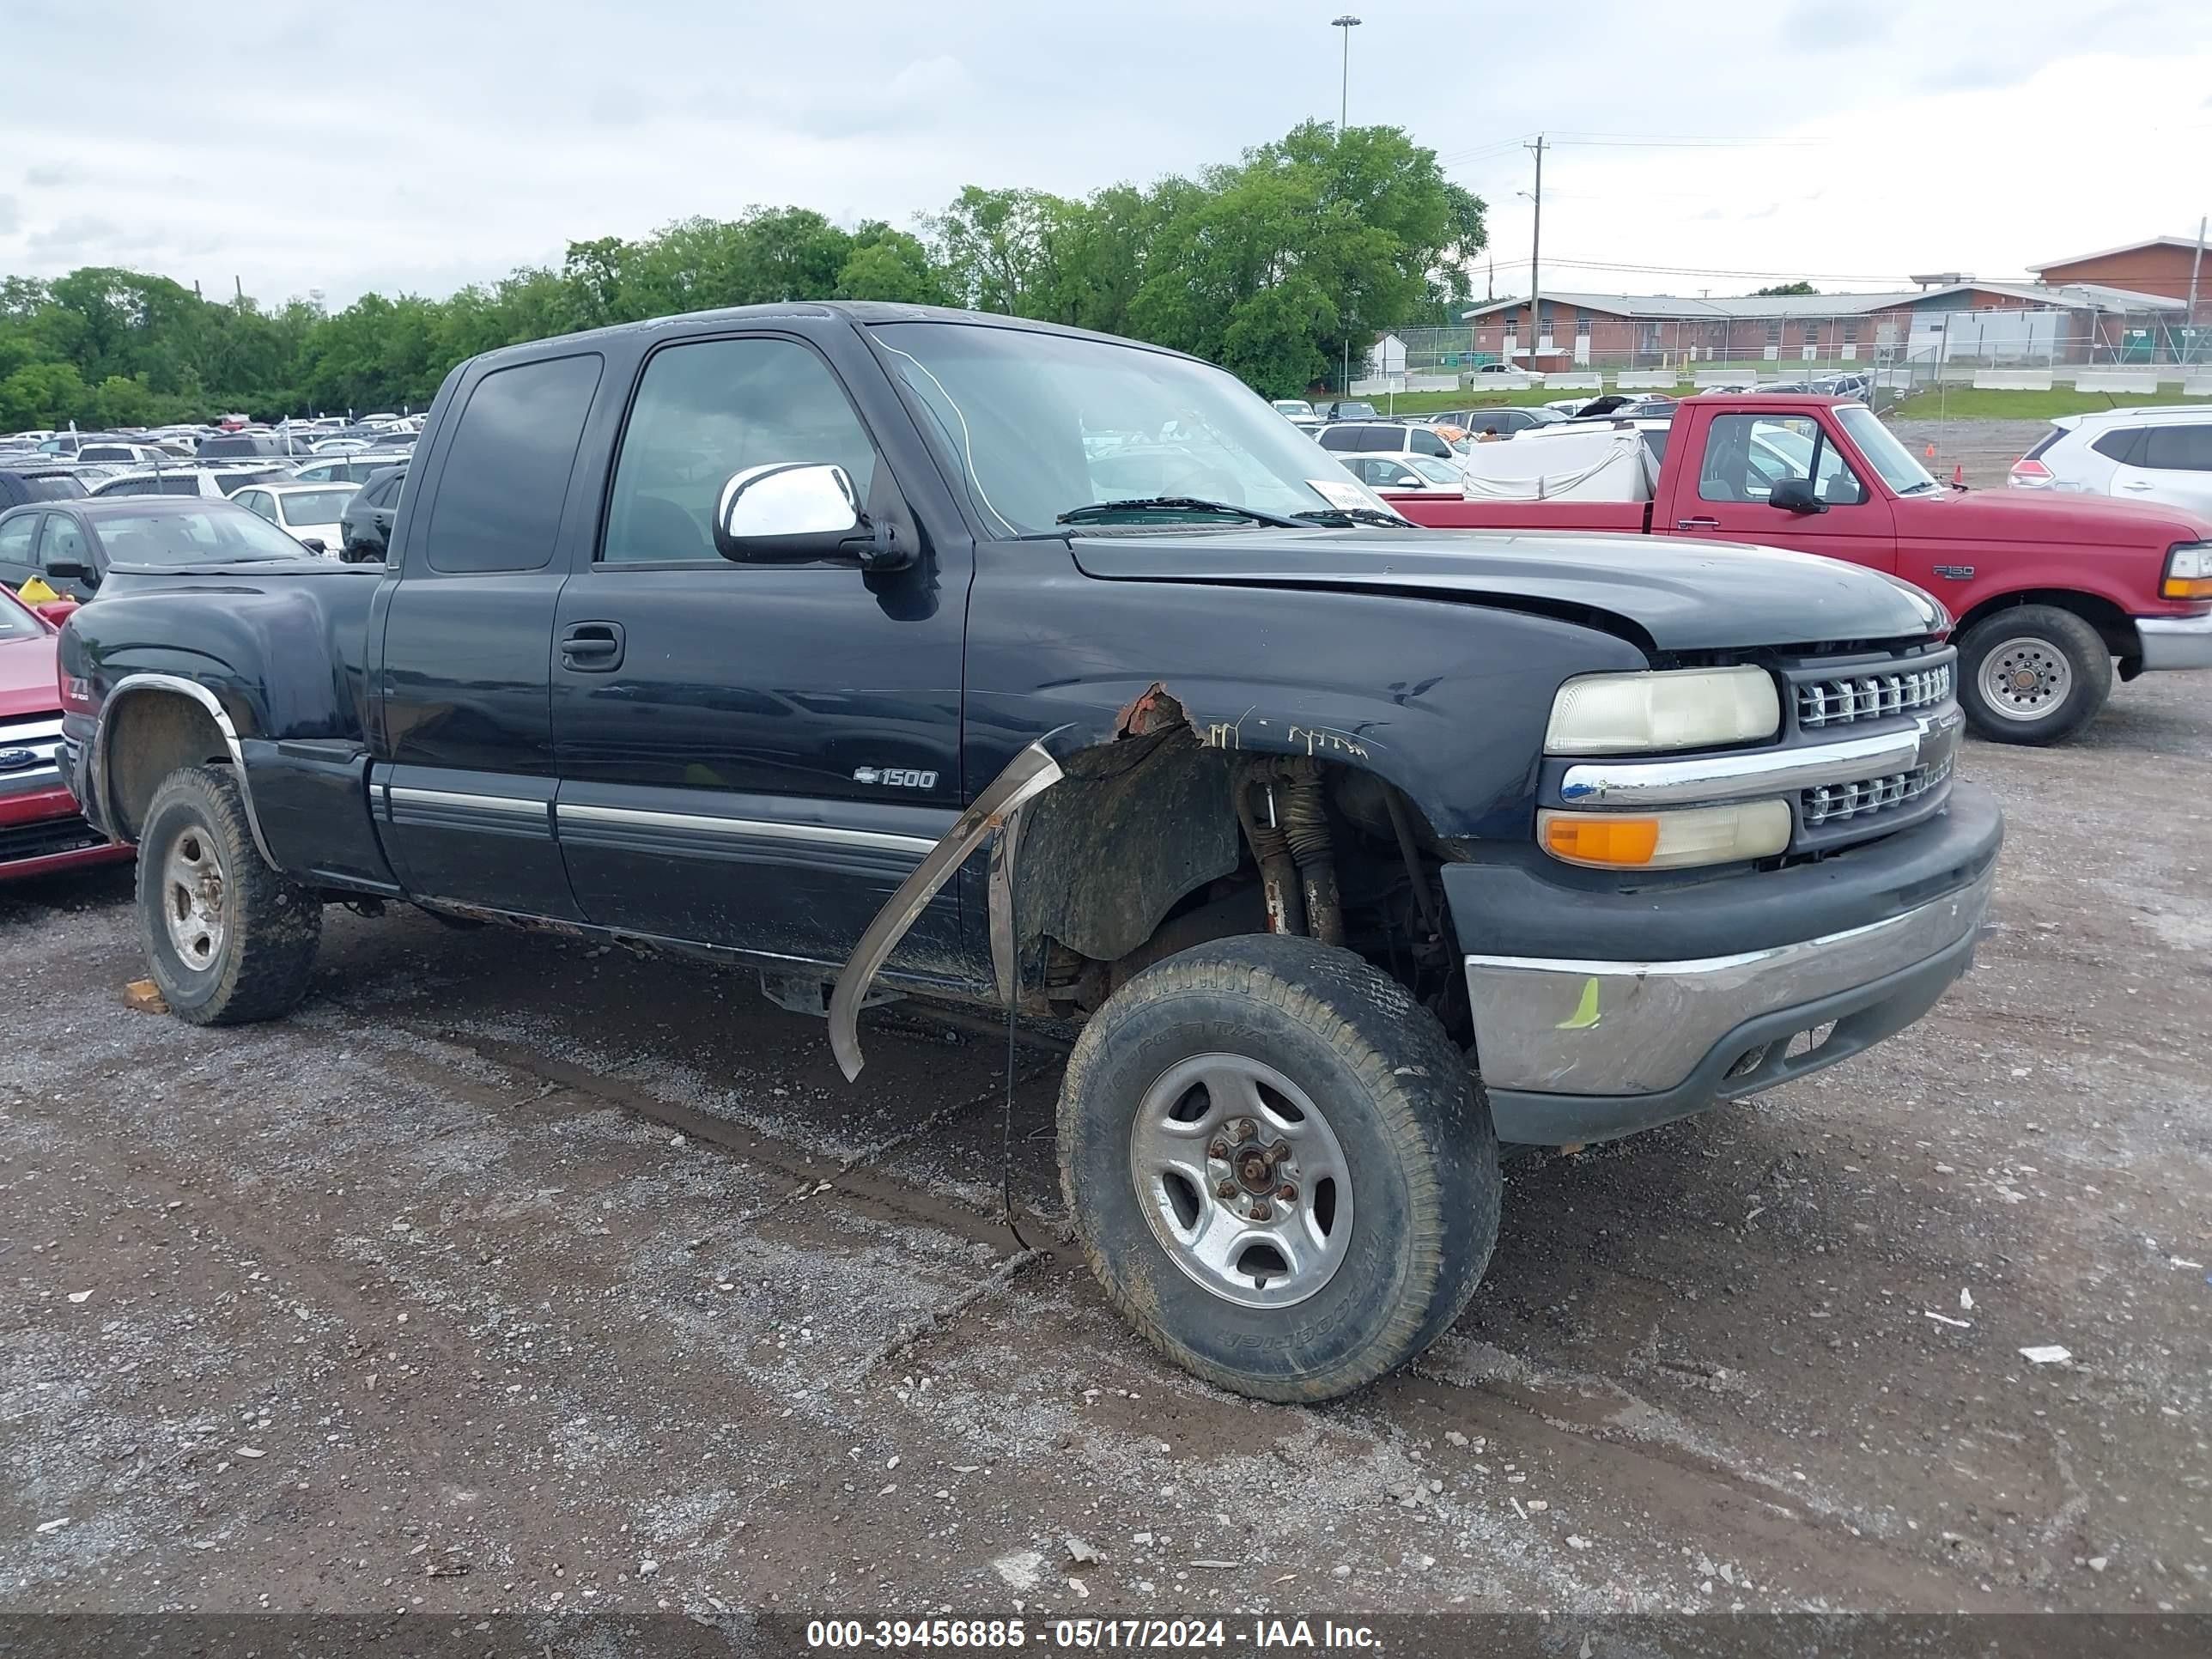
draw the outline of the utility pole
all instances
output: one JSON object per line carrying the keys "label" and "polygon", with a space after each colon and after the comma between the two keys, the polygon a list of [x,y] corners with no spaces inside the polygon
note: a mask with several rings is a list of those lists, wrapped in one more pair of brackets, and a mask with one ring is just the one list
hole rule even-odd
{"label": "utility pole", "polygon": [[[1336,143],[1341,143],[1348,118],[1348,76],[1349,43],[1352,29],[1361,25],[1362,19],[1347,12],[1332,20],[1332,26],[1341,32],[1343,43],[1340,89],[1340,119],[1335,136]],[[1340,398],[1349,397],[1349,331],[1347,327],[1343,343],[1343,362],[1340,388]]]}
{"label": "utility pole", "polygon": [[2192,259],[2185,324],[2189,327],[2187,350],[2189,361],[2195,361],[2197,338],[2195,331],[2199,284],[2199,274],[2205,252],[2207,217],[2201,215],[2199,231]]}
{"label": "utility pole", "polygon": [[1529,349],[1528,362],[1528,370],[1534,372],[1540,330],[1540,265],[1542,160],[1547,143],[1546,137],[1540,133],[1534,144],[1523,147],[1532,150],[1535,157],[1534,192],[1533,198],[1534,210],[1532,234]]}

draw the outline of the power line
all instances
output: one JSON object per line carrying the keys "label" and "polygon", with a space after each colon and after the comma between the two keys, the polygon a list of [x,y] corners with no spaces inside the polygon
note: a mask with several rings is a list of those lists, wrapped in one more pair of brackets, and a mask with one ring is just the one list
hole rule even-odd
{"label": "power line", "polygon": [[1802,270],[1771,270],[1676,266],[1616,261],[1596,261],[1553,255],[1549,263],[1574,268],[1646,274],[1802,280],[1902,283],[1910,280],[1893,274],[1837,273]]}

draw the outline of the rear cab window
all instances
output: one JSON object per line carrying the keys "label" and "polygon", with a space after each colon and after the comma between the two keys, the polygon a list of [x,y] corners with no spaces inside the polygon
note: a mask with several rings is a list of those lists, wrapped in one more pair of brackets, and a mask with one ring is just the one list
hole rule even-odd
{"label": "rear cab window", "polygon": [[604,367],[597,352],[522,363],[494,371],[477,382],[461,412],[432,496],[423,558],[431,571],[453,574],[543,569],[553,559],[579,443]]}

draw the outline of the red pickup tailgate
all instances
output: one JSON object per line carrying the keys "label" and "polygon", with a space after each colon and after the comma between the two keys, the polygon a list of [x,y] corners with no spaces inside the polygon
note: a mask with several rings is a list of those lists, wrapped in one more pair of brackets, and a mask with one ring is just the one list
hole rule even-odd
{"label": "red pickup tailgate", "polygon": [[1647,529],[1648,503],[1589,501],[1474,501],[1441,493],[1384,493],[1384,499],[1411,521],[1427,527],[1461,529],[1525,529],[1561,532],[1582,531],[1615,533],[1644,533]]}

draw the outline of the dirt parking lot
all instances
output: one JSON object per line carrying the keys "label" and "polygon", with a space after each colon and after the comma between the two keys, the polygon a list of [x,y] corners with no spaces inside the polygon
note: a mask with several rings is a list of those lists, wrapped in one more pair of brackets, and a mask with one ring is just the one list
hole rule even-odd
{"label": "dirt parking lot", "polygon": [[1973,488],[2006,488],[2010,465],[2051,431],[2050,422],[2042,420],[1946,419],[1917,407],[1929,399],[1916,399],[1914,416],[1893,421],[1893,429],[1930,471],[1947,483],[1954,479],[1955,468],[1963,467],[1965,483]]}
{"label": "dirt parking lot", "polygon": [[[1412,1373],[1324,1410],[1255,1407],[1170,1370],[1116,1322],[1064,1237],[1049,1145],[1057,1061],[1024,1052],[1010,1139],[1024,1245],[1000,1224],[1001,1045],[878,1014],[860,1085],[836,1078],[820,1024],[771,1010],[750,984],[555,941],[333,911],[314,993],[286,1024],[213,1032],[122,1006],[139,961],[125,872],[0,894],[0,1605],[15,1610],[876,1610],[1218,1612],[1244,1608],[2203,1610],[2212,1604],[2212,684],[2172,675],[2125,686],[2084,741],[2051,753],[1970,745],[1963,772],[1996,788],[2012,817],[1993,925],[1975,972],[1920,1026],[1871,1054],[1769,1097],[1622,1144],[1516,1167],[1495,1262],[1469,1313]],[[2018,1351],[2049,1343],[2071,1361],[2032,1365]]]}

